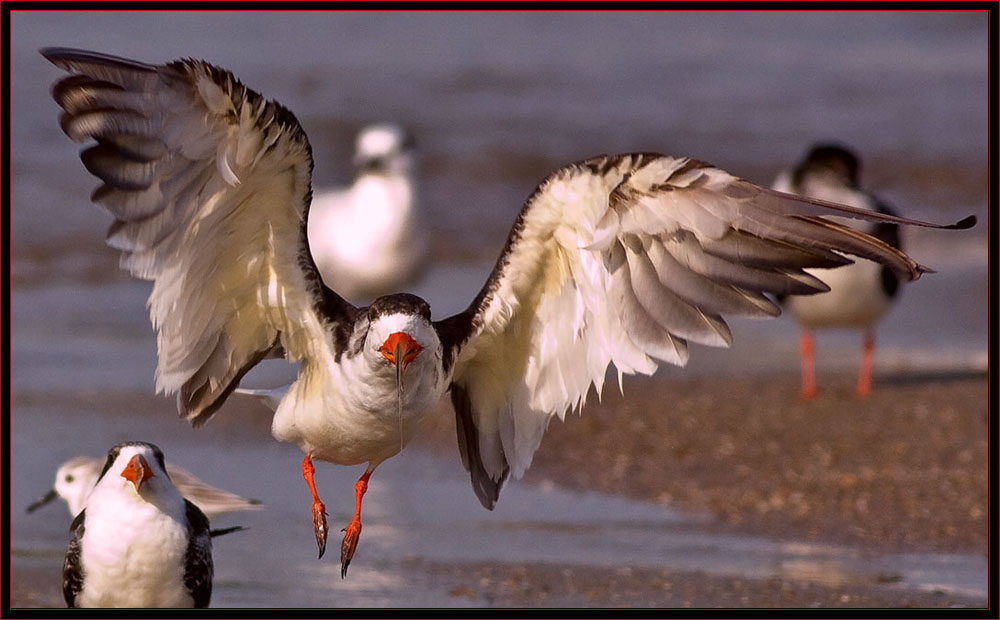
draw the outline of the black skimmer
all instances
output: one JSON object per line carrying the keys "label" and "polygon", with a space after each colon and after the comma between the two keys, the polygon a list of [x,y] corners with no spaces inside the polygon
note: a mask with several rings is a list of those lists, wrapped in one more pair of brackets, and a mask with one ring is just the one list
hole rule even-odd
{"label": "black skimmer", "polygon": [[213,572],[212,547],[208,518],[192,503],[184,499],[173,485],[165,469],[163,453],[154,445],[143,442],[126,442],[113,447],[84,510],[77,515],[71,526],[73,537],[64,561],[63,578],[64,599],[69,607],[120,607],[137,608],[160,607],[207,607],[211,596]]}
{"label": "black skimmer", "polygon": [[[864,334],[856,391],[859,397],[866,397],[871,391],[871,378],[874,359],[875,329],[899,293],[900,280],[887,265],[859,258],[852,264],[839,269],[813,269],[808,271],[824,281],[830,289],[827,293],[810,296],[791,296],[779,300],[802,329],[800,344],[802,363],[802,397],[810,399],[816,395],[813,330],[827,328],[849,328],[863,330]],[[898,215],[886,203],[861,189],[859,183],[859,160],[853,152],[837,144],[821,144],[813,147],[796,167],[779,175],[772,186],[775,190],[805,196],[889,215]],[[864,222],[843,219],[839,222],[865,232],[898,249],[902,249],[899,226],[892,221]]]}
{"label": "black skimmer", "polygon": [[[193,59],[153,65],[80,50],[44,49],[43,56],[71,74],[54,85],[53,96],[64,110],[61,127],[75,141],[98,141],[80,154],[86,168],[104,182],[91,197],[115,215],[106,242],[122,251],[121,267],[154,283],[148,306],[158,341],[157,390],[176,395],[179,413],[197,427],[211,419],[247,372],[265,357],[280,356],[300,364],[296,382],[271,394],[277,403],[271,432],[277,440],[297,443],[303,451],[302,472],[311,492],[314,530],[321,557],[325,549],[328,521],[314,484],[314,459],[347,465],[368,463],[355,488],[355,512],[341,545],[342,576],[353,556],[361,529],[360,506],[373,469],[402,450],[447,391],[455,407],[460,454],[481,504],[492,509],[507,478],[524,474],[551,418],[582,407],[592,384],[599,395],[610,363],[622,374],[655,372],[658,361],[685,364],[689,341],[714,346],[728,346],[732,336],[721,315],[777,316],[780,310],[767,295],[816,293],[828,287],[803,269],[850,263],[839,251],[886,263],[903,280],[917,279],[926,268],[879,240],[817,217],[830,214],[940,227],[780,193],[753,185],[699,160],[646,153],[596,157],[565,166],[542,181],[523,206],[491,275],[464,312],[435,321],[427,302],[411,294],[384,295],[366,307],[356,307],[322,282],[306,241],[312,162],[309,140],[291,112],[242,85],[230,72]],[[973,226],[972,217],[949,228]]]}
{"label": "black skimmer", "polygon": [[410,134],[394,123],[381,123],[365,127],[357,136],[353,161],[356,177],[349,187],[331,191],[316,191],[309,209],[308,229],[309,247],[325,285],[351,300],[370,300],[383,294],[395,292],[414,278],[423,267],[429,245],[429,237],[424,220],[417,211],[416,184],[414,178],[414,142]]}
{"label": "black skimmer", "polygon": [[[85,508],[87,498],[94,487],[105,465],[105,460],[91,457],[79,456],[65,461],[57,470],[53,488],[38,500],[27,508],[29,513],[57,498],[66,502],[71,516],[74,517]],[[230,512],[252,510],[259,510],[261,506],[258,500],[248,499],[207,484],[188,471],[174,464],[168,464],[166,470],[171,480],[181,495],[195,504],[210,518]]]}

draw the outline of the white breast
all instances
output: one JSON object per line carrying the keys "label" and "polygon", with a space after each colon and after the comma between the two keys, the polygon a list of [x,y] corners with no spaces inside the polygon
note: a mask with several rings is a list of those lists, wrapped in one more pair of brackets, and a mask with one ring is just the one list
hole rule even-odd
{"label": "white breast", "polygon": [[440,368],[440,353],[435,363],[431,351],[424,351],[408,368],[404,378],[403,416],[399,416],[394,369],[386,363],[374,372],[366,365],[363,356],[342,356],[340,365],[330,361],[326,368],[303,368],[296,383],[292,385],[276,411],[272,426],[272,434],[277,440],[297,443],[304,452],[322,460],[344,465],[351,465],[368,462],[378,463],[399,452],[412,438],[428,415],[435,409],[447,384],[434,368]]}
{"label": "white breast", "polygon": [[310,248],[325,283],[342,294],[351,296],[362,290],[384,290],[394,282],[400,282],[411,276],[427,247],[427,239],[423,228],[415,225],[412,207],[414,199],[411,183],[403,176],[368,175],[360,178],[349,190],[316,197],[310,210],[308,227]]}
{"label": "white breast", "polygon": [[132,494],[112,493],[98,487],[91,496],[87,509],[84,534],[81,543],[81,561],[84,585],[76,603],[81,607],[192,607],[193,601],[184,584],[186,551],[188,546],[186,517],[183,512],[183,500],[165,510]]}
{"label": "white breast", "polygon": [[829,292],[806,296],[792,296],[785,300],[786,308],[797,321],[809,328],[841,327],[863,328],[876,324],[892,305],[883,288],[881,278],[882,265],[863,259],[857,259],[855,264],[831,270],[809,270],[831,287]]}

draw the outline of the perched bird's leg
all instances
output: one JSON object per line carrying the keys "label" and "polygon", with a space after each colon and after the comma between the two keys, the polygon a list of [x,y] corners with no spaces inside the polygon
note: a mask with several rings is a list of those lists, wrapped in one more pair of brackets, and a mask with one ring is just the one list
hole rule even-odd
{"label": "perched bird's leg", "polygon": [[357,482],[355,486],[356,502],[356,508],[354,517],[344,529],[345,533],[342,545],[341,555],[342,569],[342,578],[346,577],[347,568],[354,554],[358,542],[362,527],[360,519],[362,499],[367,490],[369,477],[370,478],[371,470],[367,470]]}
{"label": "perched bird's leg", "polygon": [[803,330],[800,341],[800,345],[802,368],[802,390],[801,394],[804,399],[811,399],[815,397],[817,391],[816,389],[814,363],[814,346],[812,334],[808,330]]}
{"label": "perched bird's leg", "polygon": [[303,477],[308,485],[312,495],[312,504],[313,522],[316,541],[319,549],[319,558],[322,558],[325,552],[328,529],[326,517],[326,511],[324,503],[320,500],[315,487],[314,480],[314,474],[315,470],[310,455],[307,454],[304,458],[302,464],[302,469]]}
{"label": "perched bird's leg", "polygon": [[857,396],[864,397],[868,396],[871,390],[872,378],[872,373],[874,358],[874,329],[869,327],[865,330],[862,353],[857,385]]}

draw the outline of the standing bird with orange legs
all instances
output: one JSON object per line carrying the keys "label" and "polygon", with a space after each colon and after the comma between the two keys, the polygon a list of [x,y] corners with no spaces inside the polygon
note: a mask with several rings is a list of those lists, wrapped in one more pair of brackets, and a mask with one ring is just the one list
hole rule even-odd
{"label": "standing bird with orange legs", "polygon": [[[813,330],[828,328],[862,329],[864,335],[856,389],[858,397],[867,397],[871,391],[876,327],[896,299],[900,290],[900,280],[891,268],[870,260],[858,259],[853,264],[835,270],[817,269],[808,271],[824,281],[831,290],[820,295],[787,297],[779,300],[802,329],[800,344],[802,363],[802,397],[808,399],[814,398],[817,392],[815,373]],[[780,174],[771,187],[775,190],[843,204],[887,215],[897,215],[887,204],[861,189],[859,183],[859,161],[855,154],[843,147],[831,143],[814,146],[794,170]],[[892,221],[856,222],[840,219],[842,223],[855,227],[897,249],[902,250],[899,225]]]}

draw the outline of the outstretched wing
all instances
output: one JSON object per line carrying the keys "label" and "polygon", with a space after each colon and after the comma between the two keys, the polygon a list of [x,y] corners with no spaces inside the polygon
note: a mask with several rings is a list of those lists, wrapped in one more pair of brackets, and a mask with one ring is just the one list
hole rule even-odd
{"label": "outstretched wing", "polygon": [[840,252],[885,263],[903,280],[915,280],[925,269],[904,254],[877,239],[816,216],[835,215],[908,223],[915,222],[766,190],[699,161],[649,154],[595,158],[565,167],[547,178],[528,200],[487,283],[465,312],[436,323],[445,345],[445,363],[453,370],[451,387],[462,457],[482,504],[491,509],[509,472],[519,477],[528,467],[551,417],[582,406],[592,383],[599,394],[610,362],[619,373],[654,373],[659,360],[683,366],[688,358],[688,342],[727,347],[733,339],[722,315],[769,317],[780,313],[768,295],[817,293],[829,288],[803,270],[810,267],[836,267],[850,262]]}
{"label": "outstretched wing", "polygon": [[97,140],[80,155],[86,168],[103,182],[91,198],[115,216],[106,243],[122,251],[121,266],[137,277],[155,282],[147,304],[158,339],[157,391],[178,394],[178,410],[196,425],[207,421],[250,368],[267,355],[283,349],[292,361],[324,355],[324,321],[335,323],[353,313],[355,308],[322,285],[308,250],[304,224],[311,196],[312,153],[308,140],[292,112],[245,87],[227,71],[197,60],[183,60],[164,65],[151,65],[91,52],[49,48],[41,53],[55,65],[72,73],[53,86],[53,97],[64,110],[60,126],[73,141]]}

